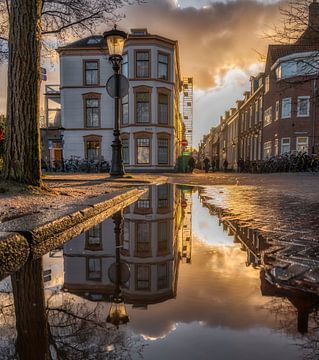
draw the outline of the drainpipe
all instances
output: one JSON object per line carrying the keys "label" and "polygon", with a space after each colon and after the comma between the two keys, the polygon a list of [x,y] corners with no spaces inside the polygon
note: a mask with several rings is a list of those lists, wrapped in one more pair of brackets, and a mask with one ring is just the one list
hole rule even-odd
{"label": "drainpipe", "polygon": [[316,115],[316,106],[317,88],[317,81],[315,78],[313,81],[313,100],[312,105],[313,103],[312,120],[312,154],[315,154],[315,133]]}

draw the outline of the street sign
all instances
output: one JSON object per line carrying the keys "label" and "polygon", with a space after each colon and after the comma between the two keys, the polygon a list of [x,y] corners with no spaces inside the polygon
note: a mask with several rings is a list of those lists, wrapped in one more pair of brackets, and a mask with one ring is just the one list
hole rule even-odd
{"label": "street sign", "polygon": [[[130,278],[130,270],[127,264],[123,262],[121,262],[120,265],[120,285],[124,285]],[[117,273],[117,264],[115,263],[113,263],[110,267],[108,271],[108,275],[111,282],[114,284],[116,283]]]}
{"label": "street sign", "polygon": [[188,145],[188,141],[185,139],[180,142],[183,147],[189,146]]}
{"label": "street sign", "polygon": [[[121,75],[117,75],[119,76],[119,97],[121,98],[125,97],[128,93],[129,88],[129,84],[128,80],[125,76]],[[115,98],[116,94],[115,93],[116,83],[116,79],[115,75],[112,75],[108,80],[106,85],[106,89],[110,97]]]}

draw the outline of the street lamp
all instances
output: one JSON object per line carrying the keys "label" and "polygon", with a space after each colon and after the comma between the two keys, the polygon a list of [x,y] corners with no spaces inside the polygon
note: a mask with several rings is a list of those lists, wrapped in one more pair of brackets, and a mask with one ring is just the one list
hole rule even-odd
{"label": "street lamp", "polygon": [[[112,161],[110,175],[113,176],[124,176],[124,170],[122,155],[122,144],[120,138],[119,122],[120,110],[119,108],[120,104],[120,98],[124,96],[121,93],[121,83],[120,85],[121,78],[120,71],[123,58],[122,58],[125,41],[127,38],[127,34],[124,32],[117,29],[116,25],[114,25],[114,28],[110,31],[104,33],[103,36],[107,45],[109,54],[109,60],[112,65],[114,73],[113,77],[114,81],[114,99],[115,107],[114,130],[113,132],[114,138],[112,145]],[[109,83],[112,78],[111,76],[108,82]]]}

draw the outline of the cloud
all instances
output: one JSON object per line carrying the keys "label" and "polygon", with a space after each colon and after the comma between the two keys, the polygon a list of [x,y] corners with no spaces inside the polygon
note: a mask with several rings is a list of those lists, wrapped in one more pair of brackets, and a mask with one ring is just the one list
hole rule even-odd
{"label": "cloud", "polygon": [[[127,9],[126,18],[122,23],[127,27],[147,27],[150,32],[163,35],[179,41],[182,74],[194,77],[195,86],[202,89],[212,88],[217,85],[217,80],[230,70],[236,68],[247,69],[250,65],[259,61],[258,53],[265,53],[268,44],[263,35],[279,18],[279,4],[249,0],[241,0],[225,2],[206,2],[206,5],[200,8],[178,6],[176,0],[148,0],[147,4],[131,6]],[[187,4],[192,3],[188,0]]]}

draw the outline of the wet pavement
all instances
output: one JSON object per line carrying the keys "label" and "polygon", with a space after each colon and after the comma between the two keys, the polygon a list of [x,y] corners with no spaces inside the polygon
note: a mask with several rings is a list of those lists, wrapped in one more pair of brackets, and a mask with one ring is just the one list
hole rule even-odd
{"label": "wet pavement", "polygon": [[[305,263],[293,261],[294,268],[290,268],[292,258],[301,253],[311,266],[317,262],[316,246],[301,250],[299,242],[290,247],[291,241],[318,242],[318,234],[311,206],[301,210],[298,218],[286,203],[285,194],[261,193],[248,186],[238,191],[238,186],[201,188],[184,186],[163,185],[152,188],[134,204],[47,254],[43,258],[28,263],[22,269],[0,283],[0,358],[7,359],[41,359],[211,359],[232,360],[269,359],[273,360],[318,359],[318,297],[315,290],[316,272],[312,271],[312,288],[290,274],[306,275]],[[307,232],[302,232],[302,218],[314,222]],[[267,198],[275,204],[267,213],[267,206],[260,204]],[[269,228],[267,215],[276,225]],[[285,221],[288,215],[292,220],[289,227]]]}

